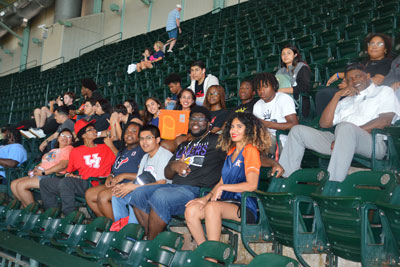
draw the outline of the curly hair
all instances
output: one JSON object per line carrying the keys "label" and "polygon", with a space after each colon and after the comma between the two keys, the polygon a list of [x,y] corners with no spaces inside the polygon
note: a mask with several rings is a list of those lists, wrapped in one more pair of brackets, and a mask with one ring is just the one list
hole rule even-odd
{"label": "curly hair", "polygon": [[239,112],[232,115],[225,124],[223,128],[223,133],[219,136],[218,143],[217,147],[224,151],[228,152],[232,148],[236,145],[232,140],[230,133],[231,126],[234,119],[238,119],[242,123],[245,125],[245,144],[251,144],[257,148],[261,153],[267,153],[271,145],[271,140],[269,132],[265,130],[262,124],[253,114],[249,113],[243,113]]}
{"label": "curly hair", "polygon": [[211,110],[211,105],[208,100],[208,97],[210,93],[212,88],[218,89],[216,90],[218,91],[220,98],[220,104],[222,109],[226,109],[225,96],[225,90],[222,86],[218,85],[213,85],[209,87],[205,96],[203,106],[210,110]]}
{"label": "curly hair", "polygon": [[275,76],[275,75],[265,72],[263,73],[259,73],[254,77],[253,82],[253,87],[255,90],[259,90],[265,83],[266,86],[270,86],[276,91],[274,92],[278,91],[279,87],[279,84]]}

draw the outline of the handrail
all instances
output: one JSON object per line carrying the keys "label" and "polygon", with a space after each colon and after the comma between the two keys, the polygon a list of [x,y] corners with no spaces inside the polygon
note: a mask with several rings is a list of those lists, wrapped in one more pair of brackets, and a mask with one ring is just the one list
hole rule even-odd
{"label": "handrail", "polygon": [[33,62],[35,62],[35,65],[31,67],[33,67],[37,66],[37,60],[33,60],[31,61],[26,63],[13,68],[1,73],[0,72],[0,76],[13,70],[18,69],[22,66],[25,66],[25,69],[27,69],[27,65]]}
{"label": "handrail", "polygon": [[51,63],[60,59],[62,59],[61,65],[63,62],[64,64],[65,59],[62,55],[61,57],[54,59],[41,65],[41,67],[42,67]]}
{"label": "handrail", "polygon": [[79,58],[82,54],[82,50],[83,50],[90,47],[96,45],[94,44],[102,43],[102,46],[104,46],[106,40],[111,38],[117,35],[119,35],[119,38],[113,41],[113,42],[117,40],[122,40],[122,32],[119,32],[103,39],[93,43],[80,49],[79,52]]}

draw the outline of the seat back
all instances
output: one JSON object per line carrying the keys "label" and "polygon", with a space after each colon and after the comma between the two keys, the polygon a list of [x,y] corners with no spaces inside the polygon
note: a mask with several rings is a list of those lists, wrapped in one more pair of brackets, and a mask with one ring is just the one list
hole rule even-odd
{"label": "seat back", "polygon": [[389,201],[392,192],[396,184],[395,176],[391,173],[378,171],[361,171],[349,175],[343,182],[335,184],[336,188],[331,195],[313,194],[313,198],[318,204],[319,209],[326,236],[332,252],[338,256],[349,260],[361,262],[361,232],[363,211],[366,203],[373,203],[379,200],[385,202]]}
{"label": "seat back", "polygon": [[[183,267],[187,266],[200,267],[214,267],[221,266],[221,264],[226,265],[224,266],[231,264],[233,261],[235,256],[234,249],[227,244],[215,241],[207,241],[203,243],[193,251],[178,251],[176,252],[170,265],[170,267]],[[209,259],[217,260],[218,263],[210,261]]]}
{"label": "seat back", "polygon": [[[103,233],[109,230],[112,224],[112,220],[106,217],[97,217],[96,219],[85,228],[83,235],[78,244],[78,246],[83,247],[95,248]],[[69,248],[74,249],[74,246]]]}
{"label": "seat back", "polygon": [[50,220],[57,217],[60,213],[60,209],[58,208],[49,208],[44,212],[40,214],[31,214],[28,219],[28,220],[23,223],[23,225],[21,225],[17,224],[16,228],[18,228],[18,236],[22,237],[29,234],[29,230],[30,231],[34,228],[36,224],[40,224],[43,220]]}
{"label": "seat back", "polygon": [[246,266],[249,267],[259,267],[266,266],[267,263],[269,265],[267,266],[276,267],[295,267],[299,266],[298,262],[295,260],[286,256],[269,253],[265,253],[258,255]]}
{"label": "seat back", "polygon": [[[16,217],[12,216],[8,216],[7,219],[7,224],[9,228],[16,227],[20,229],[22,228],[29,219],[31,215],[35,215],[39,207],[38,203],[35,202],[30,204],[26,207],[17,213],[13,213],[13,215],[17,215]],[[18,210],[13,210],[16,211]]]}

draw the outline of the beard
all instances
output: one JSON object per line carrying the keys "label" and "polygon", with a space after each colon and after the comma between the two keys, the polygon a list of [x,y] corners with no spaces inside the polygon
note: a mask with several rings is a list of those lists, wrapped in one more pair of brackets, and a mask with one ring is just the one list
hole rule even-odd
{"label": "beard", "polygon": [[198,132],[199,133],[193,133],[189,128],[189,133],[194,137],[199,137],[203,135],[205,132],[206,134],[207,128],[205,128],[205,129]]}

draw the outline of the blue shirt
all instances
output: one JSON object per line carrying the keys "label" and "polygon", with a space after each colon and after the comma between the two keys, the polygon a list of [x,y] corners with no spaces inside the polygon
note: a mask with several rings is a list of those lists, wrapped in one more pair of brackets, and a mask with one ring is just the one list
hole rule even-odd
{"label": "blue shirt", "polygon": [[168,15],[166,26],[166,31],[170,31],[176,28],[177,28],[176,19],[180,20],[180,13],[177,9],[173,9]]}
{"label": "blue shirt", "polygon": [[142,158],[145,153],[140,146],[141,145],[139,145],[134,148],[130,150],[129,150],[125,148],[121,151],[118,152],[116,159],[112,168],[112,172],[114,175],[118,175],[124,173],[137,173],[138,171],[140,162]]}
{"label": "blue shirt", "polygon": [[[19,163],[18,166],[19,166],[24,162],[27,160],[27,153],[23,146],[18,143],[14,143],[16,144],[11,144],[3,146],[0,149],[0,158],[5,159],[9,159],[17,161]],[[1,170],[0,172],[0,176],[4,177],[6,176],[5,171]],[[0,168],[2,168],[1,165]]]}

